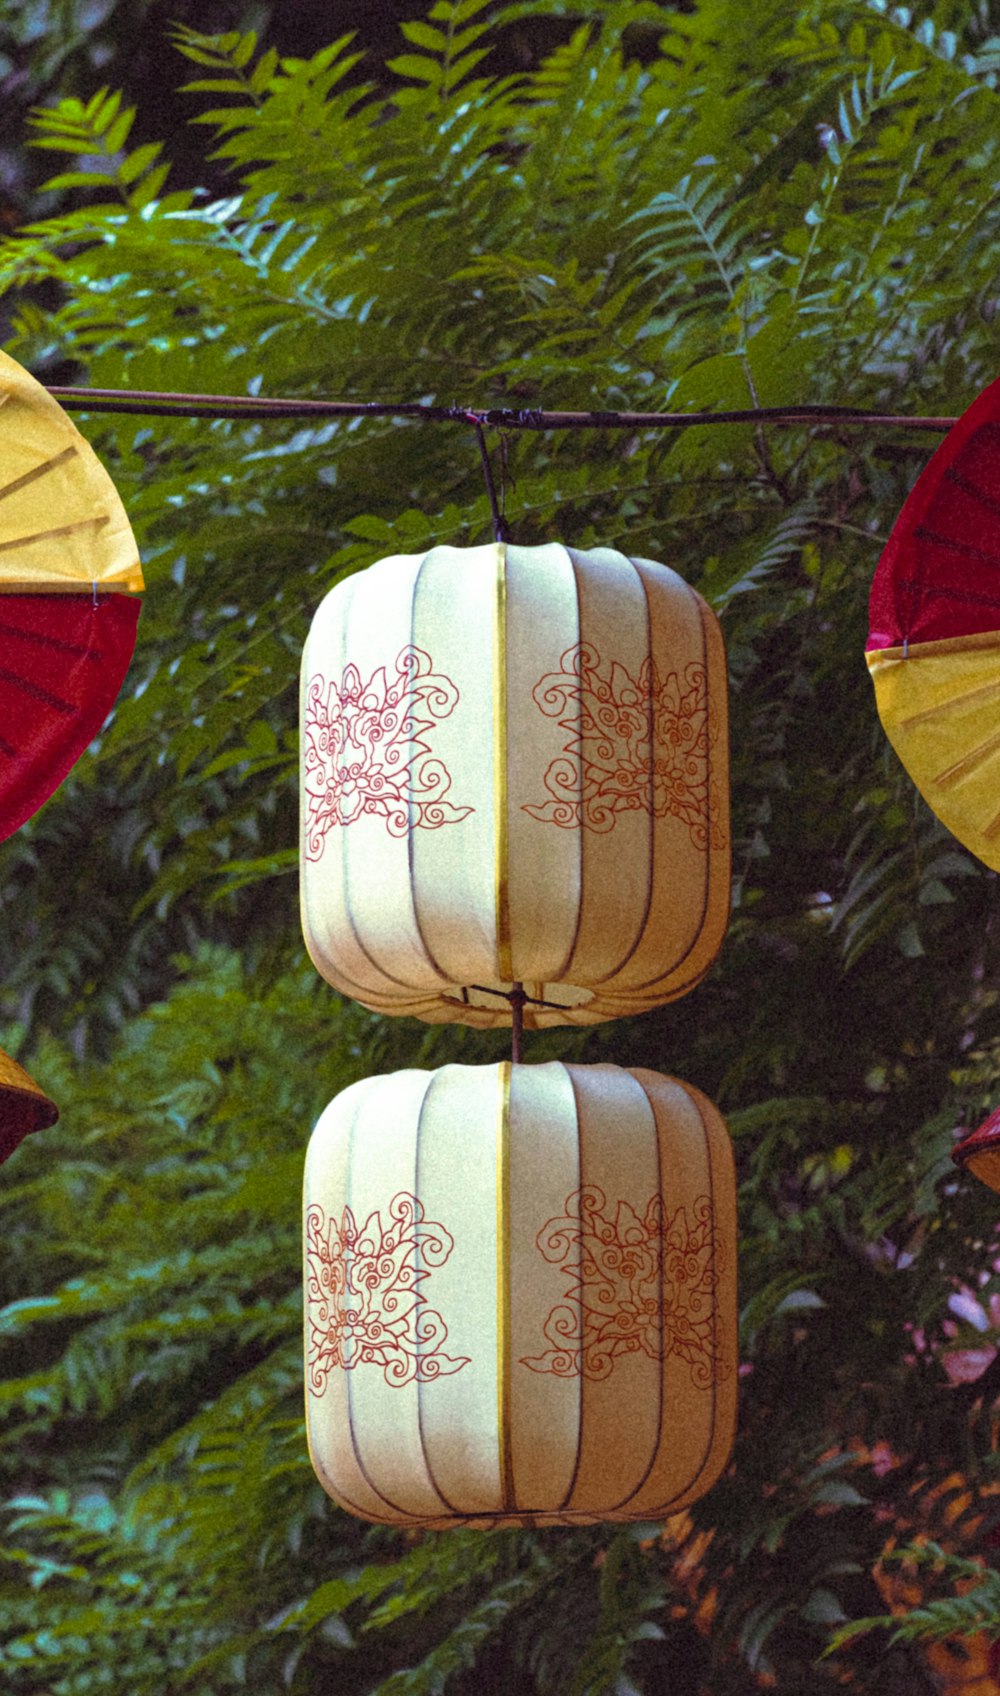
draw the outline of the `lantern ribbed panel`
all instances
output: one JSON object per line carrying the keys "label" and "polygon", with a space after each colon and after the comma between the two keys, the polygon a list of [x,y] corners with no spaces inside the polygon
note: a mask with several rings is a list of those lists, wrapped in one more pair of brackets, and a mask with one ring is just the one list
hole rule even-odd
{"label": "lantern ribbed panel", "polygon": [[316,1126],[308,1152],[305,1183],[307,1422],[312,1460],[324,1488],[344,1507],[373,1521],[410,1525],[568,1523],[660,1517],[696,1499],[713,1484],[730,1454],[736,1407],[735,1187],[729,1138],[716,1108],[694,1088],[651,1072],[553,1063],[404,1072],[355,1084],[334,1100]]}
{"label": "lantern ribbed panel", "polygon": [[729,913],[728,774],[725,659],[717,620],[700,596],[667,567],[613,551],[494,545],[385,559],[333,589],[316,612],[302,670],[302,919],[307,946],[317,968],[336,988],[374,1010],[482,1026],[510,1024],[510,1006],[495,993],[522,981],[530,997],[555,1005],[526,1007],[526,1025],[585,1024],[646,1010],[696,986],[721,944]]}

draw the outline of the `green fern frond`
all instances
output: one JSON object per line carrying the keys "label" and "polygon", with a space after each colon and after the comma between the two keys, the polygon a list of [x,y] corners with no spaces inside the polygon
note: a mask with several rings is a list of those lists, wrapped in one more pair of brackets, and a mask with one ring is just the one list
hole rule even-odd
{"label": "green fern frond", "polygon": [[135,120],[136,107],[122,107],[122,94],[103,88],[85,105],[77,99],[65,99],[51,107],[34,108],[30,120],[35,131],[30,144],[37,148],[69,153],[92,161],[85,169],[62,173],[46,181],[44,187],[49,193],[71,188],[113,188],[132,211],[141,212],[158,198],[170,171],[169,163],[159,163],[163,150],[163,143],[145,143],[129,152],[124,149]]}
{"label": "green fern frond", "polygon": [[734,221],[735,209],[728,202],[727,193],[710,171],[697,179],[688,175],[680,180],[674,189],[658,193],[646,207],[632,214],[632,220],[645,226],[632,242],[636,257],[650,276],[660,279],[670,276],[671,293],[703,307],[709,295],[715,294],[721,303],[732,303],[739,273],[739,255],[748,233]]}

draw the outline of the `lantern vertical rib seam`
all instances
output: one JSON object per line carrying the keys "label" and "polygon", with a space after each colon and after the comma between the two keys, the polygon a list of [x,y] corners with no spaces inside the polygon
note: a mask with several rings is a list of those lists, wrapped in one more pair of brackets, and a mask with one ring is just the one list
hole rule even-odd
{"label": "lantern vertical rib seam", "polygon": [[[649,784],[649,838],[647,892],[643,916],[636,934],[625,953],[608,972],[594,982],[601,985],[613,984],[639,949],[644,939],[649,918],[652,896],[652,881],[654,858],[655,828],[653,784],[653,766],[654,744],[653,729],[655,710],[652,688],[653,671],[652,667],[653,651],[652,617],[648,591],[643,575],[633,560],[624,555],[618,555],[630,566],[638,581],[642,592],[646,615],[646,649],[650,670],[650,696],[647,722],[649,727],[650,747],[648,770]],[[621,990],[620,994],[629,995],[629,990]]]}
{"label": "lantern vertical rib seam", "polygon": [[[330,1481],[330,1494],[338,1504],[362,1518],[378,1524],[399,1525],[401,1510],[394,1510],[392,1515],[379,1515],[368,1507],[363,1507],[351,1496],[344,1489],[339,1481],[335,1480],[329,1469],[316,1453],[307,1427],[307,1447],[314,1470]],[[405,1514],[405,1522],[409,1525],[415,1525],[419,1523],[417,1516]],[[378,1495],[380,1500],[384,1500],[380,1493],[371,1485],[374,1494]],[[358,1458],[359,1471],[363,1469]]]}
{"label": "lantern vertical rib seam", "polygon": [[[417,1374],[416,1381],[418,1434],[422,1456],[429,1484],[443,1506],[450,1515],[464,1517],[464,1511],[445,1496],[435,1476],[428,1452],[425,1434],[423,1384],[420,1368],[423,1357],[421,1346],[421,1331],[419,1316],[414,1326],[415,1351],[417,1360]],[[418,1111],[414,1143],[414,1195],[419,1203],[421,1183],[421,1142],[430,1100],[436,1086],[448,1067],[431,1074],[423,1094]],[[421,1251],[419,1225],[414,1226],[414,1290],[419,1293]]]}
{"label": "lantern vertical rib seam", "polygon": [[[304,1324],[306,1368],[305,1382],[306,1420],[306,1439],[308,1452],[314,1469],[321,1482],[325,1479],[329,1481],[329,1492],[339,1505],[365,1519],[377,1523],[390,1525],[396,1522],[392,1518],[375,1515],[369,1508],[363,1507],[343,1489],[321,1457],[313,1440],[309,1372],[308,1368],[309,1352],[308,1269],[306,1240],[303,1244],[304,1282],[306,1297],[304,1304]],[[352,1448],[360,1471],[364,1470],[354,1442],[354,1436],[349,1417],[348,1431],[352,1441]],[[309,1174],[308,1161],[304,1178],[304,1211],[308,1213],[308,1190]],[[348,1172],[349,1168],[350,1148],[348,1154]]]}
{"label": "lantern vertical rib seam", "polygon": [[660,1356],[658,1363],[657,1384],[658,1408],[653,1452],[639,1479],[623,1498],[605,1511],[616,1516],[632,1502],[644,1487],[655,1467],[660,1454],[663,1441],[665,1344],[665,1319],[663,1299],[663,1278],[664,1244],[662,1227],[665,1207],[663,1157],[659,1118],[652,1100],[641,1081],[631,1072],[627,1074],[641,1093],[652,1121],[656,1155],[657,1179],[657,1194],[661,1203],[659,1246],[657,1265]]}
{"label": "lantern vertical rib seam", "polygon": [[[701,911],[690,942],[684,953],[672,965],[667,973],[661,972],[655,977],[633,986],[625,994],[633,996],[645,990],[655,990],[667,978],[671,978],[696,949],[703,933],[709,902],[711,879],[710,781],[711,775],[711,752],[709,747],[706,754],[706,796],[704,806],[704,815],[708,844],[704,858]],[[705,616],[714,617],[704,600],[686,585],[695,602],[701,636],[702,666],[705,682],[706,715],[710,706],[709,687],[709,656]],[[676,1000],[689,990],[695,988],[705,975],[711,961],[698,971],[697,977],[671,990],[669,1000]],[[630,1006],[622,1011],[630,1013],[645,1010]],[[634,947],[618,969],[620,971],[635,951]]]}
{"label": "lantern vertical rib seam", "polygon": [[[378,1488],[362,1457],[354,1416],[352,1391],[354,1366],[349,1366],[345,1363],[348,1431],[357,1464],[363,1478],[372,1492],[396,1518],[401,1517],[410,1522],[416,1517],[411,1511],[394,1502]],[[348,1130],[345,1207],[351,1210],[352,1216],[357,1217],[353,1202],[352,1178],[354,1169],[353,1152],[356,1130],[363,1111],[365,1096],[361,1097],[353,1113]]]}
{"label": "lantern vertical rib seam", "polygon": [[[586,1379],[583,1369],[583,1361],[581,1352],[581,1370],[579,1376],[576,1449],[573,1467],[568,1486],[556,1511],[574,1513],[570,1505],[576,1487],[582,1462]],[[568,1077],[573,1098],[577,1141],[577,1180],[576,1193],[582,1192],[585,1187],[583,1148],[583,1126],[580,1095],[576,1081],[577,1067],[569,1063],[561,1063]],[[578,1244],[576,1294],[578,1324],[577,1329],[583,1349],[584,1327],[584,1298],[582,1274],[582,1233]]]}
{"label": "lantern vertical rib seam", "polygon": [[[333,827],[341,832],[342,851],[339,857],[339,867],[343,909],[347,924],[359,952],[380,978],[412,994],[410,986],[392,974],[372,955],[362,938],[355,922],[350,899],[350,882],[348,859],[350,839],[347,833],[350,827],[342,823]],[[350,632],[350,619],[353,612],[360,574],[348,580],[350,592],[346,608],[341,618],[339,656],[341,684],[348,664],[347,649]],[[331,960],[336,976],[343,983],[351,986],[349,993],[356,989],[362,993],[352,997],[364,1003],[363,997],[384,995],[385,991],[382,985],[376,984],[369,988],[354,982],[335,960]],[[305,911],[305,877],[301,877],[300,904]],[[304,741],[299,759],[304,762]]]}
{"label": "lantern vertical rib seam", "polygon": [[501,984],[514,980],[509,889],[510,853],[508,771],[509,748],[507,668],[508,633],[508,601],[507,590],[508,560],[506,543],[496,542],[496,565],[494,607],[494,683],[493,698],[494,730],[494,802],[495,920],[498,976]]}
{"label": "lantern vertical rib seam", "polygon": [[[390,973],[369,951],[356,928],[349,904],[346,854],[342,854],[340,860],[345,919],[359,952],[377,974],[384,980],[383,984],[366,986],[355,981],[338,961],[334,960],[317,941],[316,948],[330,964],[333,976],[327,979],[338,992],[358,1001],[360,1005],[369,1006],[369,999],[385,996],[384,982],[396,985],[407,994],[407,1001],[412,1000],[414,993],[412,987]],[[307,949],[313,959],[310,939],[307,935]],[[377,1006],[369,1010],[378,1011],[385,1010]],[[339,825],[334,828],[343,830],[349,827]]]}
{"label": "lantern vertical rib seam", "polygon": [[706,1161],[711,1229],[711,1246],[710,1263],[713,1276],[712,1327],[712,1369],[710,1373],[711,1411],[707,1436],[701,1460],[688,1483],[665,1502],[653,1504],[649,1511],[656,1518],[672,1510],[676,1502],[697,1499],[699,1492],[698,1485],[711,1459],[714,1450],[717,1418],[717,1376],[719,1329],[719,1308],[717,1278],[715,1188],[712,1137],[702,1106],[701,1093],[693,1090],[684,1090],[685,1095],[697,1112],[702,1131]]}
{"label": "lantern vertical rib seam", "polygon": [[[572,970],[582,927],[585,904],[585,876],[584,831],[582,827],[576,831],[578,870],[577,876],[578,894],[575,924],[569,947],[554,984],[565,983]],[[580,576],[576,556],[572,549],[564,547],[564,552],[569,562],[573,579],[576,604],[576,620],[577,646],[582,649],[584,641],[582,599],[580,592]],[[579,758],[579,800],[582,807],[583,792],[582,720],[583,716],[582,693],[577,696],[577,740],[581,747]]]}
{"label": "lantern vertical rib seam", "polygon": [[[414,778],[411,771],[407,792],[407,814],[408,820],[407,843],[407,859],[410,900],[417,936],[427,962],[438,978],[438,987],[449,984],[450,980],[443,971],[429,944],[420,918],[418,894],[414,870],[415,833],[413,823],[413,790]],[[430,558],[430,553],[423,555],[415,575],[411,594],[409,628],[411,649],[416,649],[416,627],[417,603],[420,581]]]}

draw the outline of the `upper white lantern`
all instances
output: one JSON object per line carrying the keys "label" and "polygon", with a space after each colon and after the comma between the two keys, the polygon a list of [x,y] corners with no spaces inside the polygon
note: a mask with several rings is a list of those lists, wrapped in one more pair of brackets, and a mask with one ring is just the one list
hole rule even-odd
{"label": "upper white lantern", "polygon": [[336,988],[374,1010],[484,1027],[511,1023],[505,992],[517,981],[527,989],[526,1026],[591,1023],[642,1011],[682,995],[699,983],[721,944],[729,914],[728,765],[725,656],[717,620],[705,601],[668,567],[606,548],[582,552],[555,544],[529,548],[502,543],[387,558],[333,588],[315,614],[302,666],[302,918],[307,947],[317,968]]}

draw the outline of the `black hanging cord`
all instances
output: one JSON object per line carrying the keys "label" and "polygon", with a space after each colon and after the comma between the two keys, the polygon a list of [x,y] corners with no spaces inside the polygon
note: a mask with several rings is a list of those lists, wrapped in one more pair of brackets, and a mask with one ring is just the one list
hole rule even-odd
{"label": "black hanging cord", "polygon": [[500,460],[500,498],[501,518],[506,524],[506,504],[508,489],[517,487],[509,471],[510,447],[510,435],[505,431],[501,430],[499,434]]}
{"label": "black hanging cord", "polygon": [[511,1047],[513,1064],[521,1063],[523,1048],[523,1024],[524,1006],[527,999],[522,982],[516,982],[507,994],[512,1013],[512,1036]]}
{"label": "black hanging cord", "polygon": [[500,508],[487,445],[482,424],[478,415],[474,413],[469,413],[466,420],[475,428],[490,508],[495,541],[499,543],[508,542],[510,534],[506,519]]}

